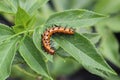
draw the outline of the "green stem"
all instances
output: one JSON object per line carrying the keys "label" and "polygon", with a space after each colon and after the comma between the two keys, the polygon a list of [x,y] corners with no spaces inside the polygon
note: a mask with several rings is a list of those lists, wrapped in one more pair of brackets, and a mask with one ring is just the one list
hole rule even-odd
{"label": "green stem", "polygon": [[15,34],[10,37],[6,39],[6,41],[11,39],[21,34],[29,32],[33,32],[35,30],[30,30],[26,31],[20,32],[16,34]]}

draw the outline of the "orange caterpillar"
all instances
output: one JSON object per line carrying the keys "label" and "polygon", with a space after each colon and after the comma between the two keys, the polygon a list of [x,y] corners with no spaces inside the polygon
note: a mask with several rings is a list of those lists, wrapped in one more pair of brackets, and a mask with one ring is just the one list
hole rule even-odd
{"label": "orange caterpillar", "polygon": [[53,55],[55,52],[55,50],[51,48],[50,43],[50,37],[55,33],[59,33],[68,34],[72,34],[70,35],[74,34],[74,29],[70,28],[66,28],[58,26],[56,26],[51,28],[50,28],[45,31],[42,36],[42,40],[43,46],[45,50],[46,51],[50,54]]}

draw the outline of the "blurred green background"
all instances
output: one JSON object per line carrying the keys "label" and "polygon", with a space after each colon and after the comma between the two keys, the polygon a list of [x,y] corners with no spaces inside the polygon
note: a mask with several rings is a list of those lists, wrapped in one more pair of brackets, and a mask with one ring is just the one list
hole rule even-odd
{"label": "blurred green background", "polygon": [[[39,21],[37,25],[42,24],[43,24],[46,19],[53,13],[71,9],[85,9],[93,11],[104,14],[109,16],[109,17],[100,22],[93,26],[89,29],[81,29],[77,31],[86,32],[91,32],[95,33],[95,32],[99,33],[100,37],[101,37],[98,43],[97,44],[98,49],[102,52],[102,54],[107,61],[116,72],[120,75],[120,47],[119,49],[120,41],[120,0],[49,0],[49,3],[45,4],[43,7],[38,10],[37,21]],[[99,77],[91,74],[88,72],[79,64],[73,59],[65,58],[63,58],[59,56],[55,56],[54,61],[55,59],[54,65],[52,65],[50,64],[51,67],[50,67],[52,75],[57,79],[55,80],[106,80],[104,79]],[[19,66],[17,65],[14,65],[12,68],[12,72],[11,76],[6,80],[41,80],[41,77],[35,77],[38,75],[27,66],[23,60],[23,63],[21,64],[17,63],[22,68],[17,67]],[[14,17],[9,14],[4,13],[0,12],[0,23],[3,23],[9,25],[9,26],[14,25]],[[19,58],[16,58],[13,62],[16,64],[16,60],[17,59],[18,59],[17,62],[19,61]],[[22,61],[22,58],[20,58],[20,62]],[[114,78],[110,80],[117,80]],[[23,68],[26,70],[24,70],[20,69]],[[16,56],[21,56],[19,55],[18,55]],[[94,38],[93,40],[95,40]],[[46,80],[45,78],[44,80]],[[118,80],[120,80],[119,78]]]}

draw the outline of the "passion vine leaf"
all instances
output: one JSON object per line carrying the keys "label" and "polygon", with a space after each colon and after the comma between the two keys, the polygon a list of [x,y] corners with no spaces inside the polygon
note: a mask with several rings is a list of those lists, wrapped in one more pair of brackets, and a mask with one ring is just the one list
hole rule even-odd
{"label": "passion vine leaf", "polygon": [[5,80],[10,74],[12,62],[14,58],[16,51],[17,44],[18,40],[18,38],[14,38],[1,44],[0,45],[0,80]]}
{"label": "passion vine leaf", "polygon": [[0,80],[4,80],[10,75],[11,67],[13,61],[17,48],[17,44],[19,40],[19,37],[13,37],[14,35],[14,31],[13,33],[12,29],[5,25],[1,24],[0,25]]}
{"label": "passion vine leaf", "polygon": [[[95,44],[98,43],[99,39],[100,39],[100,35],[97,34],[99,33],[82,33],[82,35],[88,39],[93,43]],[[61,48],[58,48],[56,52],[59,56],[66,57],[70,57],[71,59],[71,55],[70,55],[65,51]],[[54,44],[57,44],[58,46],[58,44],[54,42]]]}
{"label": "passion vine leaf", "polygon": [[[75,33],[75,34],[70,36],[68,35],[63,35],[58,37],[56,36],[55,35],[54,39],[59,45],[60,47],[64,49],[64,51],[65,51],[80,63],[86,68],[88,69],[86,70],[91,70],[92,73],[99,75],[97,72],[101,73],[100,75],[100,77],[102,73],[104,76],[110,77],[106,74],[111,73],[109,74],[114,74],[114,75],[116,74],[105,61],[100,55],[100,54],[89,40],[82,35]],[[94,72],[92,71],[93,69],[94,71]]]}
{"label": "passion vine leaf", "polygon": [[24,59],[26,62],[31,68],[32,69],[39,74],[40,74],[46,77],[49,77],[47,70],[46,64],[44,60],[43,59],[43,58],[40,54],[38,50],[39,49],[36,49],[35,45],[33,43],[32,39],[28,37],[26,37],[23,42],[22,44],[21,42],[21,45],[19,49],[19,51],[21,55]]}
{"label": "passion vine leaf", "polygon": [[106,17],[106,16],[100,14],[90,11],[82,9],[78,9],[80,10],[70,10],[62,12],[59,12],[54,14],[49,17],[45,24],[46,27],[49,27],[50,25],[50,27],[54,25],[62,26],[66,27],[64,26],[77,28],[82,27],[88,27],[95,24],[97,22]]}

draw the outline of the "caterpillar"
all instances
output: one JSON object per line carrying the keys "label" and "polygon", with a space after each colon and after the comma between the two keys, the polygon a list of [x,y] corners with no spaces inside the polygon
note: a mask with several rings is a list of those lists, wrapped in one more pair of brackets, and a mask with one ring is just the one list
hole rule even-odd
{"label": "caterpillar", "polygon": [[42,36],[42,43],[45,50],[47,52],[52,55],[55,53],[55,50],[51,48],[50,43],[50,38],[53,34],[58,33],[69,34],[73,35],[71,34],[74,34],[74,29],[70,28],[67,28],[65,27],[66,28],[59,26],[54,25],[56,26],[50,28],[45,31],[44,32]]}

